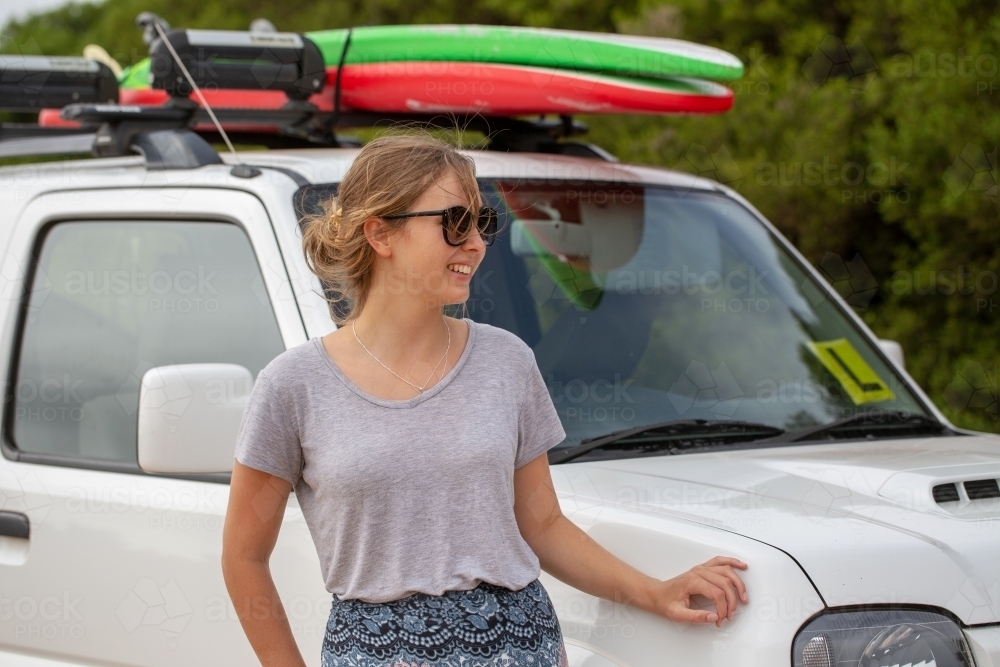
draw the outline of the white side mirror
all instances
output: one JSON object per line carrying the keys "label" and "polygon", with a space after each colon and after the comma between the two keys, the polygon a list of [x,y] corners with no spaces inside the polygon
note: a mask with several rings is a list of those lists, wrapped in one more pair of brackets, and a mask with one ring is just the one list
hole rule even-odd
{"label": "white side mirror", "polygon": [[899,364],[899,366],[905,368],[905,362],[903,349],[899,342],[891,340],[880,339],[879,344],[884,353]]}
{"label": "white side mirror", "polygon": [[138,420],[138,464],[144,471],[162,473],[223,473],[232,471],[236,441],[243,414],[254,381],[249,370],[240,365],[219,363],[201,363],[154,367],[144,374],[140,385]]}

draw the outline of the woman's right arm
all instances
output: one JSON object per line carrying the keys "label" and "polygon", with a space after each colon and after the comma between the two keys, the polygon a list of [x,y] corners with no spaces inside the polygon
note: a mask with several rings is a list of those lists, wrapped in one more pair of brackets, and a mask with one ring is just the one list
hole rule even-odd
{"label": "woman's right arm", "polygon": [[269,569],[269,559],[277,539],[291,485],[285,480],[234,461],[229,500],[223,532],[222,568],[226,585],[245,633],[263,667],[305,667],[305,663],[297,646]]}

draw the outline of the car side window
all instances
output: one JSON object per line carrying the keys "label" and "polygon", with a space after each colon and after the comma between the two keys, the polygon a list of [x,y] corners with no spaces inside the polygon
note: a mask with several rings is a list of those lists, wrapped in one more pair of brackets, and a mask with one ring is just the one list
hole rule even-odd
{"label": "car side window", "polygon": [[136,464],[137,420],[140,381],[145,372],[156,366],[190,363],[231,363],[245,366],[253,376],[285,349],[250,239],[239,225],[221,222],[141,221],[75,221],[50,226],[40,248],[23,319],[12,400],[8,401],[14,446],[22,452]]}

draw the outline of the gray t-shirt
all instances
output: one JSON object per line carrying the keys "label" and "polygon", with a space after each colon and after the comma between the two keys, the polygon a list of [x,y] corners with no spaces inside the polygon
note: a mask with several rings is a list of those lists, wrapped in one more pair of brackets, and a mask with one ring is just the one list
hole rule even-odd
{"label": "gray t-shirt", "polygon": [[327,590],[343,598],[385,603],[418,592],[434,595],[473,588],[483,581],[518,591],[540,575],[539,560],[520,534],[514,516],[513,472],[563,440],[566,436],[531,350],[520,338],[503,329],[465,319],[470,327],[468,342],[456,365],[426,392],[408,400],[385,400],[366,393],[348,379],[327,354],[318,336],[277,356],[260,372],[249,398],[238,435],[236,460],[291,482],[318,553]]}

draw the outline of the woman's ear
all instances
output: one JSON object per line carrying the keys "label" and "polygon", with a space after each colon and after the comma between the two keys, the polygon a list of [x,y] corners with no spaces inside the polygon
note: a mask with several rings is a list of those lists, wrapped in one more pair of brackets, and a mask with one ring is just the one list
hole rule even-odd
{"label": "woman's ear", "polygon": [[377,217],[370,217],[363,223],[363,231],[370,244],[377,254],[384,257],[389,257],[392,253],[392,249],[389,243],[389,238],[393,230],[385,221]]}

